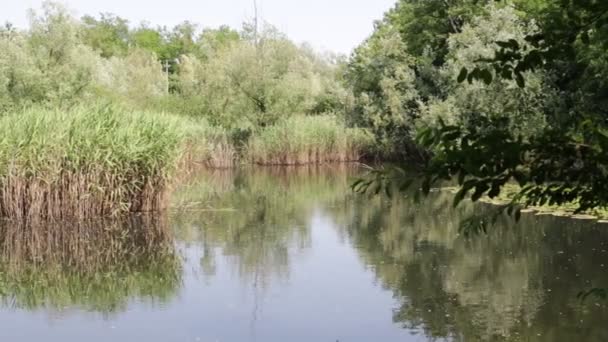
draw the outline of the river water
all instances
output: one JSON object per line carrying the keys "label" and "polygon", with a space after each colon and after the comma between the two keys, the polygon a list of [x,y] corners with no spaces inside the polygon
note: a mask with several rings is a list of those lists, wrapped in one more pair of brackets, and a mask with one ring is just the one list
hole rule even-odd
{"label": "river water", "polygon": [[[115,341],[300,341],[305,342],[412,341],[608,341],[608,300],[591,296],[585,302],[576,297],[579,291],[608,286],[608,225],[525,213],[519,225],[503,218],[485,234],[466,238],[459,233],[459,224],[464,218],[490,210],[488,206],[465,204],[453,210],[450,193],[437,192],[419,203],[400,197],[389,198],[352,195],[349,186],[359,171],[345,167],[288,169],[248,169],[239,171],[207,172],[194,176],[172,199],[174,209],[160,218],[133,218],[116,224],[103,222],[93,226],[70,225],[65,229],[3,237],[0,276],[0,341]],[[53,231],[63,232],[59,238]]]}

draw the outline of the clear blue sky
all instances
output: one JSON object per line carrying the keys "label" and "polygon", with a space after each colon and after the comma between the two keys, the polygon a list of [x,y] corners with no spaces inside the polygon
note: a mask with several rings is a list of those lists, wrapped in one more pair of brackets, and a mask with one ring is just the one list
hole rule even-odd
{"label": "clear blue sky", "polygon": [[[347,54],[372,32],[374,20],[380,19],[385,11],[392,7],[396,0],[258,0],[259,12],[264,19],[277,27],[296,42],[308,42],[317,48]],[[116,14],[129,20],[133,26],[145,21],[155,25],[172,26],[187,19],[206,27],[214,27],[224,24],[240,29],[242,21],[253,17],[253,0],[64,0],[59,2],[63,3],[78,16],[85,14],[97,14],[101,12],[108,12]],[[43,0],[0,0],[0,22],[8,21],[19,27],[27,27],[27,10],[31,8],[38,9]]]}

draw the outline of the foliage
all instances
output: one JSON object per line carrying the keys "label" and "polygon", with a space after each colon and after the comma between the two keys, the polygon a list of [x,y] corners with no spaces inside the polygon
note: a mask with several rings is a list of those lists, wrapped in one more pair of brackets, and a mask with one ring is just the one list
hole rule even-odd
{"label": "foliage", "polygon": [[176,79],[180,92],[185,101],[193,101],[198,104],[199,115],[205,115],[213,123],[233,128],[250,130],[256,127],[263,127],[273,124],[282,117],[288,117],[297,113],[312,113],[317,106],[317,100],[330,89],[337,86],[337,82],[333,80],[332,69],[323,67],[324,62],[314,54],[310,54],[296,46],[273,28],[269,27],[258,33],[257,40],[250,38],[235,40],[227,31],[205,32],[203,37],[213,50],[202,59],[192,55],[183,56],[180,61],[180,72]]}
{"label": "foliage", "polygon": [[[428,182],[459,175],[462,194],[466,195],[469,190],[474,189],[473,200],[478,199],[482,195],[496,196],[508,181],[516,180],[522,188],[512,201],[526,205],[577,203],[577,213],[598,207],[605,208],[608,203],[605,186],[608,148],[605,120],[606,107],[603,99],[608,87],[594,79],[608,71],[598,54],[598,50],[606,51],[608,26],[608,7],[601,2],[585,1],[575,3],[565,2],[551,2],[537,14],[541,32],[524,37],[529,45],[521,44],[514,40],[498,41],[499,50],[493,58],[488,58],[486,63],[490,63],[490,69],[479,66],[469,73],[467,69],[463,69],[461,78],[478,79],[482,73],[496,72],[498,78],[507,79],[514,78],[520,87],[530,88],[525,73],[536,69],[556,75],[556,84],[565,100],[565,106],[554,115],[548,115],[549,125],[536,135],[526,140],[505,129],[505,125],[491,120],[479,123],[476,131],[466,132],[458,127],[442,125],[437,129],[424,131],[421,139],[438,152],[425,171]],[[554,30],[556,21],[565,17],[571,19],[558,31]],[[486,134],[483,129],[493,126],[491,134]]]}
{"label": "foliage", "polygon": [[82,17],[83,29],[83,41],[88,45],[94,49],[100,51],[101,56],[107,58],[114,56],[121,56],[125,55],[129,47],[130,37],[130,31],[127,20],[119,17],[110,13],[101,13],[99,19],[89,16]]}
{"label": "foliage", "polygon": [[87,112],[82,103],[109,102],[132,111],[156,113],[167,112],[182,115],[181,125],[193,125],[187,143],[189,149],[184,158],[209,166],[230,167],[244,154],[250,137],[295,115],[320,115],[333,116],[328,121],[337,122],[348,101],[348,92],[340,82],[338,58],[320,55],[307,45],[297,46],[275,28],[267,24],[258,29],[247,22],[240,31],[224,26],[199,30],[197,25],[186,21],[172,28],[154,27],[146,23],[132,28],[124,18],[105,12],[98,17],[84,16],[78,21],[63,6],[52,2],[45,2],[40,13],[32,12],[29,30],[19,31],[8,25],[0,31],[0,44],[4,45],[0,53],[0,114],[13,118],[25,108],[35,107],[41,116],[48,113],[41,108],[49,108],[53,112]]}
{"label": "foliage", "polygon": [[384,18],[377,23],[375,32],[354,52],[349,62],[346,78],[355,98],[355,107],[345,115],[354,123],[372,129],[380,144],[378,152],[385,157],[392,157],[400,160],[407,159],[418,161],[426,159],[426,153],[414,143],[414,139],[418,119],[424,115],[424,108],[428,101],[443,101],[449,91],[447,75],[441,72],[449,50],[448,37],[452,34],[460,33],[464,25],[472,19],[476,13],[481,13],[485,10],[477,1],[461,0],[443,1],[439,0],[425,1],[399,0],[395,7],[386,13]]}
{"label": "foliage", "polygon": [[513,8],[490,5],[485,8],[486,16],[476,17],[462,27],[460,32],[450,35],[447,41],[447,50],[446,61],[439,71],[439,76],[444,79],[441,96],[433,96],[425,103],[418,127],[437,126],[437,117],[449,123],[465,127],[475,127],[481,118],[494,117],[492,118],[506,117],[509,121],[510,129],[515,135],[532,136],[545,126],[546,112],[556,107],[559,103],[557,93],[552,87],[547,75],[539,72],[530,72],[526,74],[529,86],[525,89],[518,87],[514,80],[500,79],[491,82],[484,73],[485,78],[469,83],[458,83],[457,78],[462,68],[469,68],[480,60],[491,58],[496,51],[495,41],[512,39],[524,45],[526,35],[536,33],[537,29],[533,23],[527,23],[519,17]]}
{"label": "foliage", "polygon": [[247,147],[247,158],[256,164],[292,165],[341,161],[358,161],[371,145],[372,137],[364,130],[346,127],[332,116],[294,116],[264,129],[252,137]]}
{"label": "foliage", "polygon": [[70,218],[82,219],[95,217],[117,215],[123,212],[156,210],[164,206],[163,199],[169,180],[181,156],[189,132],[182,121],[173,116],[143,112],[135,112],[112,106],[78,106],[70,110],[53,110],[34,108],[10,113],[0,118],[0,126],[4,133],[0,139],[0,216],[18,220],[32,221],[42,218],[52,220]]}
{"label": "foliage", "polygon": [[166,95],[168,84],[167,78],[156,58],[154,54],[148,51],[139,49],[132,49],[128,54],[123,57],[112,57],[108,59],[104,59],[99,62],[100,67],[95,74],[95,83],[99,95],[120,102],[125,103],[137,108],[145,108],[147,104],[158,98]]}
{"label": "foliage", "polygon": [[[607,85],[604,81],[608,68],[605,62],[608,32],[608,8],[605,3],[591,0],[578,2],[547,0],[534,2],[520,1],[500,1],[498,5],[489,5],[476,17],[470,18],[446,38],[446,52],[442,61],[443,85],[437,88],[442,91],[428,97],[419,92],[424,102],[424,109],[416,135],[418,146],[430,152],[430,157],[421,167],[422,193],[427,194],[432,187],[443,182],[458,181],[459,189],[455,204],[469,197],[475,201],[484,196],[497,197],[507,183],[516,182],[522,187],[509,204],[500,209],[519,217],[521,207],[531,206],[576,204],[577,212],[606,207],[608,200],[606,196],[607,135],[605,122]],[[400,176],[375,173],[379,185],[390,183]],[[375,188],[374,182],[362,181],[356,185],[362,190]],[[482,228],[488,223],[481,219],[468,222]],[[403,186],[412,184],[405,179],[395,181]],[[449,13],[444,13],[443,19],[449,20]],[[459,4],[466,9],[466,1]],[[428,29],[436,27],[428,23]]]}
{"label": "foliage", "polygon": [[399,148],[404,148],[407,155],[414,120],[419,112],[420,96],[414,84],[416,76],[414,71],[410,66],[414,60],[407,52],[407,48],[396,31],[389,27],[382,27],[378,33],[363,46],[359,48],[349,66],[347,77],[356,99],[353,110],[347,117],[353,124],[371,128],[379,143],[378,153],[394,154]]}
{"label": "foliage", "polygon": [[69,105],[84,97],[90,90],[96,62],[96,55],[89,47],[79,43],[79,29],[73,18],[69,16],[66,9],[54,3],[45,3],[42,15],[38,15],[33,11],[30,15],[31,30],[27,33],[12,31],[4,31],[0,36],[0,40],[3,47],[0,57],[0,111],[25,105],[36,104],[44,104]]}

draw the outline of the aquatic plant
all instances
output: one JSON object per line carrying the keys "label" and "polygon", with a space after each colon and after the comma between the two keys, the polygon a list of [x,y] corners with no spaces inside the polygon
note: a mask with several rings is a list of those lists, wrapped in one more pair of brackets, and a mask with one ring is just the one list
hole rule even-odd
{"label": "aquatic plant", "polygon": [[348,128],[334,116],[325,115],[323,116],[294,116],[262,130],[253,136],[249,143],[247,151],[249,160],[255,164],[268,165],[291,165],[314,164],[329,162],[359,161],[372,142],[372,137],[364,130],[356,128]]}
{"label": "aquatic plant", "polygon": [[144,212],[163,208],[169,178],[182,154],[183,144],[188,133],[176,117],[164,114],[130,111],[115,106],[97,105],[93,106],[81,106],[67,110],[35,108],[14,112],[0,118],[0,130],[4,133],[0,138],[0,216],[19,221],[74,219],[83,219],[105,216],[114,216],[127,212]]}

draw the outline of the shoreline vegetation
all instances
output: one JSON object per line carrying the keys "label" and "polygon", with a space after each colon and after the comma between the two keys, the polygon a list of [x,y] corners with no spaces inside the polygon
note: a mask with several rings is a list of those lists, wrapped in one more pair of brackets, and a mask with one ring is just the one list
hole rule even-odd
{"label": "shoreline vegetation", "polygon": [[263,165],[297,165],[355,161],[361,157],[370,139],[363,131],[347,128],[332,117],[295,117],[257,132],[239,155],[224,130],[209,125],[203,120],[194,120],[170,114],[129,110],[115,105],[76,106],[67,110],[34,108],[8,114],[0,118],[0,128],[5,133],[0,139],[0,216],[11,221],[34,223],[38,221],[85,220],[131,213],[157,211],[167,207],[167,196],[180,174],[197,167],[214,168],[233,168],[244,163]]}
{"label": "shoreline vegetation", "polygon": [[0,138],[0,219],[29,224],[48,221],[80,221],[167,209],[169,192],[191,171],[199,167],[229,169],[245,164],[266,165],[300,165],[358,161],[373,149],[374,137],[368,130],[349,123],[343,113],[350,105],[351,97],[342,80],[343,57],[315,51],[307,45],[297,45],[270,24],[245,22],[241,31],[227,27],[201,28],[188,21],[169,29],[147,25],[132,26],[122,18],[109,14],[76,18],[69,9],[58,3],[45,1],[39,9],[30,11],[30,26],[22,30],[8,24],[0,27],[0,127],[3,134]]}
{"label": "shoreline vegetation", "polygon": [[[606,73],[606,64],[592,48],[586,58],[596,70],[562,91],[564,70],[504,70],[502,78],[477,68],[474,61],[490,61],[510,46],[530,48],[539,30],[536,20],[543,12],[517,11],[510,2],[501,5],[492,1],[422,2],[399,0],[364,42],[348,56],[316,51],[308,44],[296,44],[276,28],[256,18],[237,29],[226,26],[211,28],[185,21],[171,28],[132,23],[111,13],[76,18],[66,6],[48,0],[29,14],[29,27],[21,29],[8,24],[0,27],[0,168],[0,219],[22,222],[81,220],[163,210],[173,187],[196,167],[229,169],[244,165],[292,166],[356,161],[367,159],[423,164],[434,161],[440,177],[429,178],[427,183],[461,174],[469,173],[478,194],[496,198],[509,179],[527,177],[541,187],[554,176],[540,164],[525,175],[513,166],[505,177],[500,172],[510,163],[528,162],[525,150],[541,132],[551,132],[569,119],[555,114],[596,112],[603,103],[592,85]],[[577,198],[587,209],[598,205],[581,200],[589,184],[583,183],[574,193],[564,192],[560,204]],[[605,131],[598,131],[594,152],[608,146]],[[576,160],[563,160],[564,169],[586,175],[567,165],[579,165]],[[553,146],[560,133],[537,146]],[[577,96],[581,84],[589,97]],[[592,47],[603,42],[587,38]],[[590,170],[603,171],[590,162]],[[438,17],[419,14],[441,13]],[[454,19],[450,13],[462,13]],[[557,148],[573,144],[555,144]]]}
{"label": "shoreline vegetation", "polygon": [[[608,210],[597,208],[578,213],[576,211],[578,207],[577,203],[571,203],[569,204],[556,205],[528,206],[522,210],[522,213],[529,213],[539,216],[546,215],[550,215],[558,217],[566,217],[579,220],[593,220],[602,223],[608,223]],[[510,185],[505,187],[504,191],[497,198],[490,198],[486,196],[479,199],[479,202],[495,206],[508,205],[518,193],[520,189],[517,185]],[[442,191],[447,191],[454,194],[458,193],[458,188],[454,187],[443,187],[438,189]]]}

